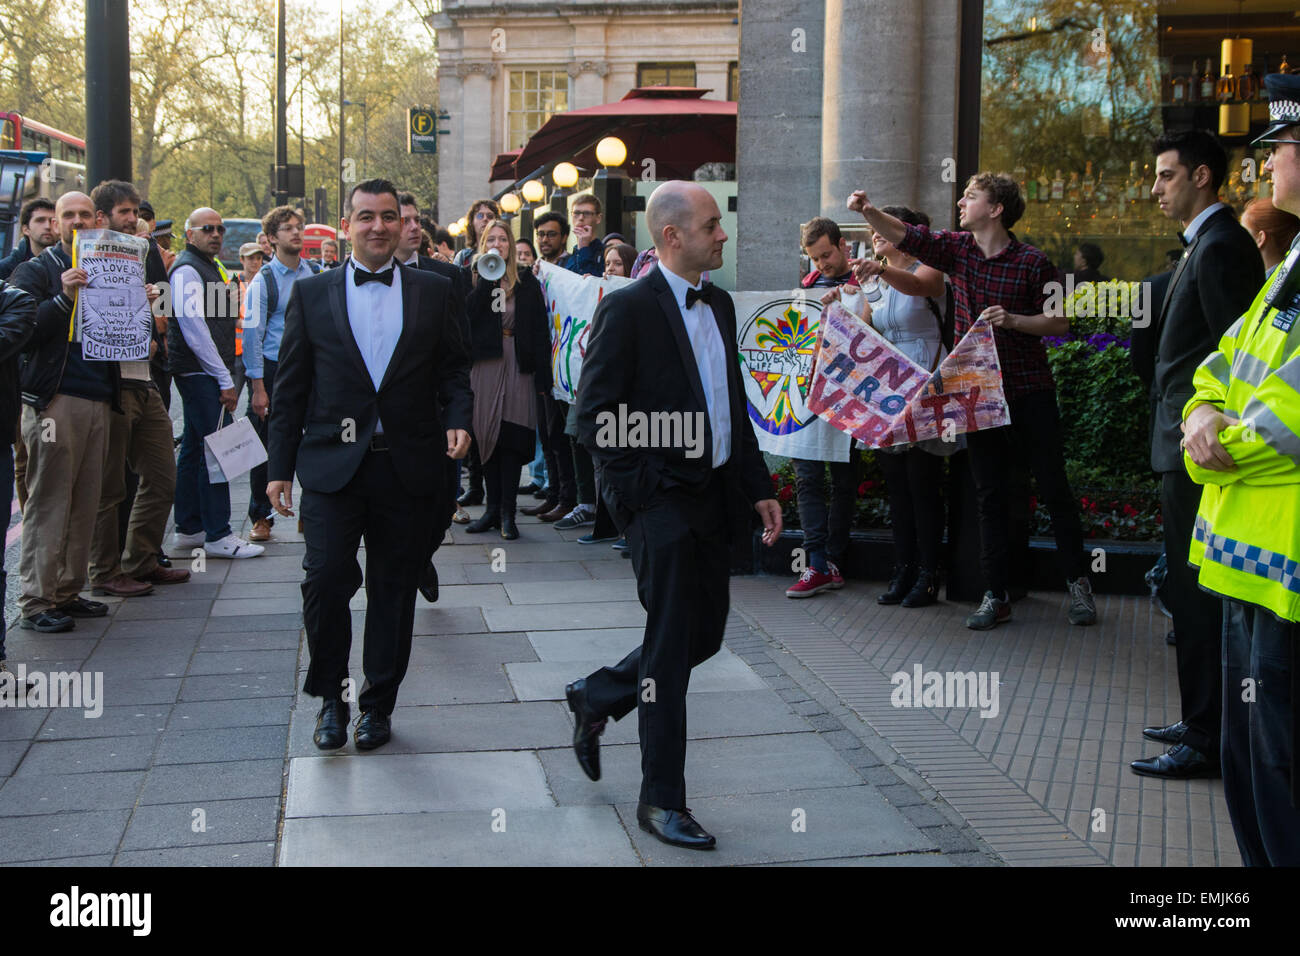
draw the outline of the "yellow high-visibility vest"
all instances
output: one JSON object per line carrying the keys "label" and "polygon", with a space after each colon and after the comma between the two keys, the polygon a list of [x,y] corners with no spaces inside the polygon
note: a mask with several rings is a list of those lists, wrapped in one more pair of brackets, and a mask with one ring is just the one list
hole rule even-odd
{"label": "yellow high-visibility vest", "polygon": [[[1183,409],[1184,421],[1195,406],[1209,403],[1240,421],[1219,433],[1220,442],[1236,464],[1235,470],[1215,471],[1196,465],[1185,452],[1184,461],[1190,478],[1204,486],[1188,560],[1198,568],[1199,586],[1215,593],[1265,608],[1285,621],[1300,621],[1300,287],[1300,239],[1296,240],[1285,262],[1277,267],[1244,316],[1226,331],[1217,349],[1194,372],[1195,393]],[[1289,286],[1293,289],[1276,308],[1267,304],[1266,299]]]}

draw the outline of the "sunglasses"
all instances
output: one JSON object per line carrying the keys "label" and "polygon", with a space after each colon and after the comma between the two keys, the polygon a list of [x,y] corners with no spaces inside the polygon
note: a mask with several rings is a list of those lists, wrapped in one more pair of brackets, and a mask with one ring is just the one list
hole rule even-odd
{"label": "sunglasses", "polygon": [[226,229],[224,224],[213,225],[211,224],[206,224],[193,227],[207,234],[215,232],[224,236]]}

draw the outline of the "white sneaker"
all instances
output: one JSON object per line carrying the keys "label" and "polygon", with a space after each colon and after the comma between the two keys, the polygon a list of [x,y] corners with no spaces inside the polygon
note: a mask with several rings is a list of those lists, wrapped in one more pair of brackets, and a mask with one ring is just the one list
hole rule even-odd
{"label": "white sneaker", "polygon": [[265,549],[261,545],[249,543],[232,533],[225,538],[215,542],[205,543],[204,548],[206,555],[213,557],[235,559],[252,558],[263,554]]}
{"label": "white sneaker", "polygon": [[188,549],[199,546],[203,546],[206,540],[206,536],[205,532],[201,531],[193,534],[184,534],[177,531],[173,537],[173,546],[178,549]]}

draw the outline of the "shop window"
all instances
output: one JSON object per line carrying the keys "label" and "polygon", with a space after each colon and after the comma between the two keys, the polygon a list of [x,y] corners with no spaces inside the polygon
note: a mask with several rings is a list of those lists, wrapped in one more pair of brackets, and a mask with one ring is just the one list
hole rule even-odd
{"label": "shop window", "polygon": [[510,70],[507,94],[507,149],[512,150],[524,147],[531,136],[555,113],[567,111],[569,107],[569,77],[565,69],[534,69]]}
{"label": "shop window", "polygon": [[694,63],[642,63],[637,65],[638,87],[663,86],[695,87],[696,83],[696,69]]}

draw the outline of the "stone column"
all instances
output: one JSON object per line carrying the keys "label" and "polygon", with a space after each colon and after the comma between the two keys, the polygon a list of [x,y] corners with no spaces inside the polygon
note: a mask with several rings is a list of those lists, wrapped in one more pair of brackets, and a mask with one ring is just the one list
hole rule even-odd
{"label": "stone column", "polygon": [[766,290],[796,287],[799,275],[799,225],[820,211],[823,38],[822,4],[814,2],[793,9],[786,0],[742,0],[740,31],[740,84],[737,141],[737,234],[723,253],[736,256],[738,290]]}
{"label": "stone column", "polygon": [[851,219],[844,201],[855,188],[865,188],[875,204],[915,204],[919,164],[919,114],[926,65],[921,62],[922,14],[918,0],[825,0],[825,75],[822,99],[821,180],[820,213],[842,222]]}
{"label": "stone column", "polygon": [[457,216],[462,215],[473,199],[487,196],[492,162],[495,157],[492,147],[493,104],[492,81],[498,71],[497,65],[489,61],[468,61],[457,65],[463,88],[463,107],[461,128],[463,132],[462,177],[460,184],[460,196],[449,196],[454,206],[462,207]]}
{"label": "stone column", "polygon": [[439,74],[439,108],[446,111],[450,118],[446,121],[450,134],[438,138],[438,191],[435,220],[444,227],[459,218],[465,210],[459,207],[462,193],[462,175],[464,164],[464,119],[465,113],[463,84],[456,70],[457,64],[444,61]]}

